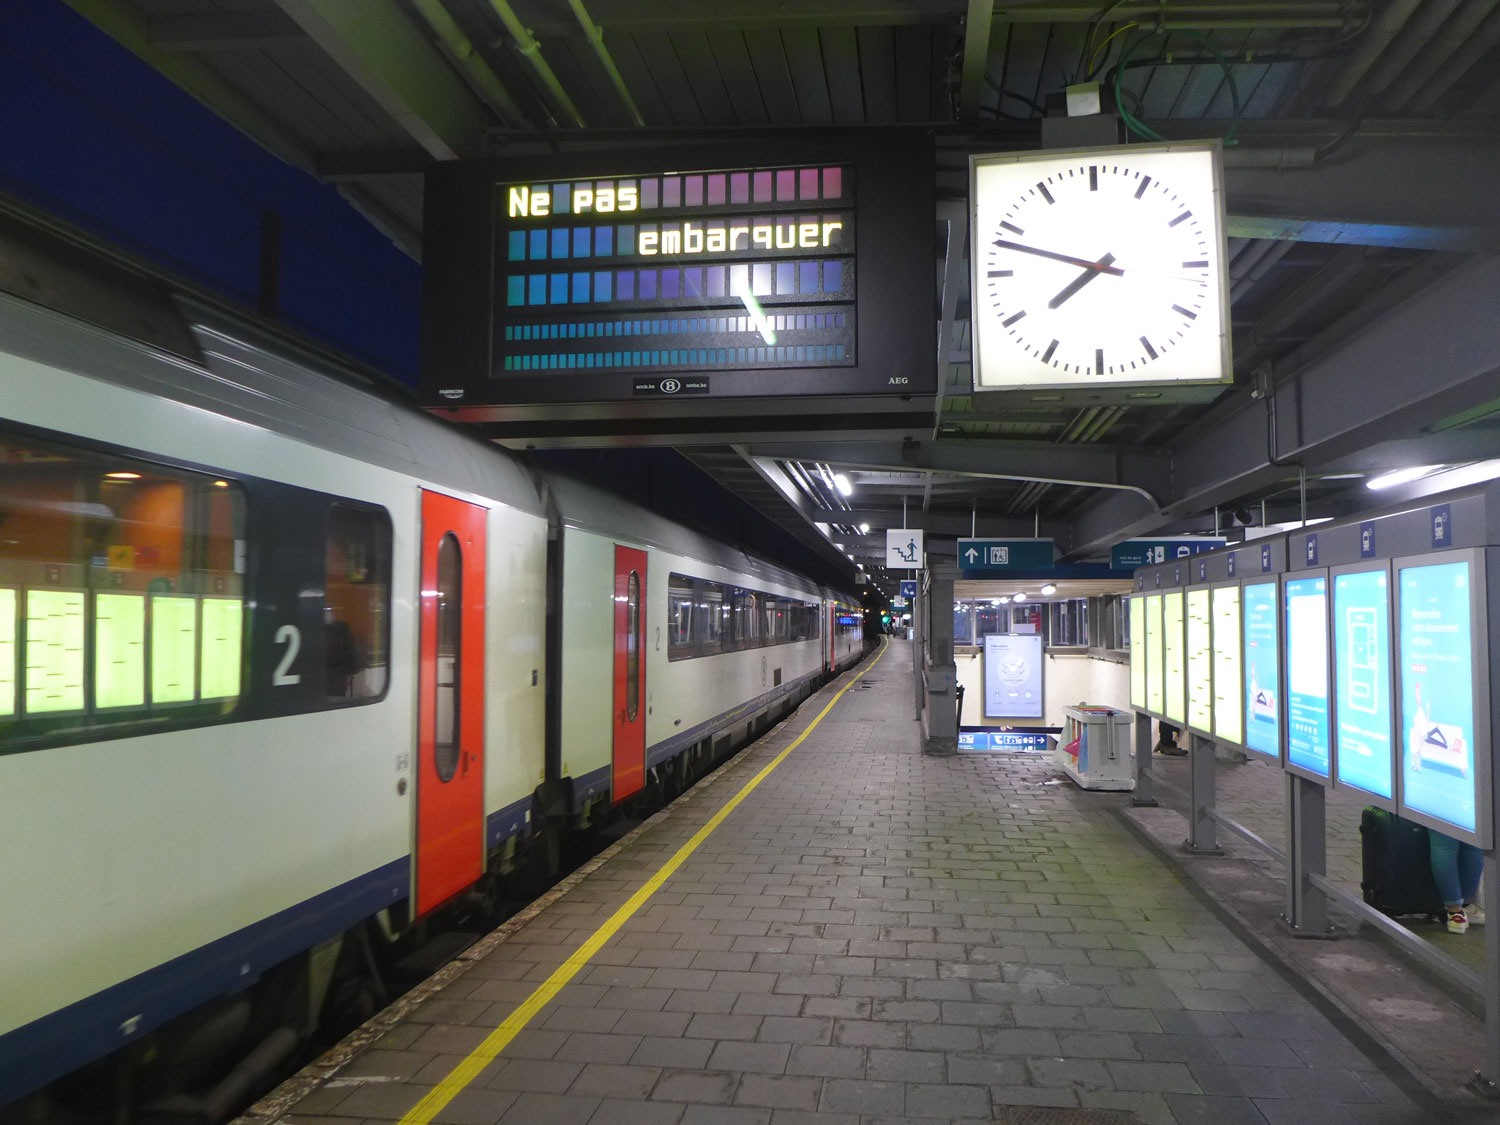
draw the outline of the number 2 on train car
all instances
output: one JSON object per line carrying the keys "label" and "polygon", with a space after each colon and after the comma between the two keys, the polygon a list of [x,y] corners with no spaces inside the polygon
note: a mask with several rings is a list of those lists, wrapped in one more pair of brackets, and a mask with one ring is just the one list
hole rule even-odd
{"label": "number 2 on train car", "polygon": [[422,495],[420,643],[416,885],[417,916],[424,915],[480,878],[484,844],[483,783],[486,508],[425,490]]}
{"label": "number 2 on train car", "polygon": [[613,801],[617,803],[642,789],[644,783],[645,719],[645,667],[642,642],[647,556],[643,551],[615,545],[613,698],[614,704],[613,742]]}

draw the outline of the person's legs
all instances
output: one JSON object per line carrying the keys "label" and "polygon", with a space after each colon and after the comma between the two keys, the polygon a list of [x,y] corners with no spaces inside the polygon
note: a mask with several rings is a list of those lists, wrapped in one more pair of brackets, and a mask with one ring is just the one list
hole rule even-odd
{"label": "person's legs", "polygon": [[1483,872],[1483,852],[1471,844],[1459,842],[1457,846],[1457,872],[1464,903],[1466,907],[1476,900]]}
{"label": "person's legs", "polygon": [[1463,910],[1464,898],[1459,875],[1458,860],[1459,842],[1439,832],[1429,829],[1429,861],[1436,885],[1448,915],[1447,927],[1450,932],[1459,933],[1467,932],[1468,922]]}

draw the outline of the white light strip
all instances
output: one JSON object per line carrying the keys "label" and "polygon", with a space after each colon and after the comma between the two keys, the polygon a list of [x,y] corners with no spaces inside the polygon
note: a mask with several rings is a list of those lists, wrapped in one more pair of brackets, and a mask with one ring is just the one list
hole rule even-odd
{"label": "white light strip", "polygon": [[1381,490],[1412,481],[1426,475],[1434,470],[1435,466],[1417,466],[1396,470],[1371,478],[1366,483],[1367,488],[1374,490]]}

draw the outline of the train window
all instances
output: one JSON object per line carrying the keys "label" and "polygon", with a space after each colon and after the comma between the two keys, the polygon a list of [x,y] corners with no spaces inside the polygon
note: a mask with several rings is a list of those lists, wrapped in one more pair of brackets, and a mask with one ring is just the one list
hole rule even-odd
{"label": "train window", "polygon": [[728,608],[724,601],[724,587],[717,582],[699,582],[697,594],[700,611],[697,619],[699,626],[701,655],[711,655],[725,651],[724,638]]}
{"label": "train window", "polygon": [[331,506],[326,552],[324,619],[324,684],[326,697],[333,700],[374,700],[384,695],[388,679],[390,570],[392,533],[389,518],[383,510],[366,509],[342,503]]}
{"label": "train window", "polygon": [[237,484],[205,473],[170,468],[136,458],[0,431],[0,737],[7,742],[84,734],[157,719],[213,719],[234,709],[242,691],[245,550],[243,494]]}
{"label": "train window", "polygon": [[668,660],[684,659],[694,655],[694,598],[693,579],[674,573],[669,575],[668,590]]}
{"label": "train window", "polygon": [[441,782],[449,782],[455,774],[459,760],[461,659],[462,582],[462,556],[457,537],[449,531],[439,543],[437,566],[436,704],[435,715],[434,766]]}
{"label": "train window", "polygon": [[641,599],[639,573],[633,569],[629,575],[627,589],[626,674],[626,701],[627,721],[634,722],[638,714],[640,685],[639,680]]}

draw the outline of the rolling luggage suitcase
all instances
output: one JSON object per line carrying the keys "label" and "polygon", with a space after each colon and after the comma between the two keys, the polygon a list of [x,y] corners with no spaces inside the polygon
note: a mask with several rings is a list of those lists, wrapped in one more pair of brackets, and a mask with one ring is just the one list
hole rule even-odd
{"label": "rolling luggage suitcase", "polygon": [[1362,840],[1362,887],[1364,902],[1388,915],[1395,916],[1412,914],[1443,915],[1444,907],[1431,871],[1427,828],[1375,807],[1366,807],[1362,814],[1360,828]]}

